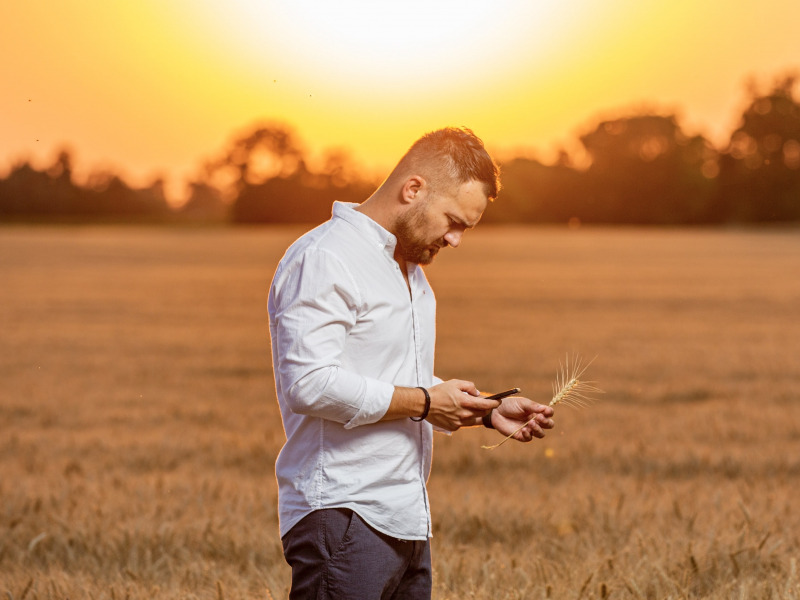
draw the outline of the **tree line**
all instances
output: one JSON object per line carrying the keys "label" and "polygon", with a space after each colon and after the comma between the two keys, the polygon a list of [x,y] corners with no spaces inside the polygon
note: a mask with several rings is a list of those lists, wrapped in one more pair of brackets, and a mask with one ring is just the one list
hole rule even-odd
{"label": "tree line", "polygon": [[[565,151],[552,165],[528,158],[514,158],[501,164],[503,190],[484,215],[484,222],[516,223],[734,224],[800,221],[800,101],[794,96],[795,77],[782,78],[764,93],[753,86],[739,123],[724,148],[717,148],[701,135],[688,135],[673,114],[637,114],[603,121],[579,138],[588,158],[588,167],[576,167]],[[39,171],[26,162],[15,166],[0,183],[0,221],[25,220],[205,221],[243,223],[317,223],[328,219],[333,200],[361,202],[379,183],[363,177],[354,161],[343,151],[328,151],[313,168],[293,131],[284,125],[255,126],[235,139],[214,159],[203,165],[202,175],[190,184],[190,197],[182,207],[172,208],[166,200],[161,179],[144,188],[133,188],[113,174],[96,175],[80,186],[73,178],[71,154],[62,151],[51,166]]]}

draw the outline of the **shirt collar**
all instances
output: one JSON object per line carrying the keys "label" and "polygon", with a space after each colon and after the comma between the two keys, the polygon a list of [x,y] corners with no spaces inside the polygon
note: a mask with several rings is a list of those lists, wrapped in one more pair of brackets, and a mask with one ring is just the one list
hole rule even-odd
{"label": "shirt collar", "polygon": [[354,209],[360,204],[335,201],[333,205],[332,214],[333,218],[339,218],[349,223],[370,241],[371,241],[382,247],[387,254],[393,259],[397,241],[395,236],[371,218]]}

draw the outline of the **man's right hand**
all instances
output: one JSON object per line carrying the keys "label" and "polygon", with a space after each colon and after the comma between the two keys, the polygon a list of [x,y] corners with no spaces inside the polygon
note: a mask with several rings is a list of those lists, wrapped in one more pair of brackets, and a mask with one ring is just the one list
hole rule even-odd
{"label": "man's right hand", "polygon": [[482,425],[482,417],[501,404],[500,400],[491,400],[481,397],[473,382],[463,380],[453,379],[432,387],[428,389],[431,399],[431,406],[426,420],[435,426],[448,431],[455,431],[462,427]]}

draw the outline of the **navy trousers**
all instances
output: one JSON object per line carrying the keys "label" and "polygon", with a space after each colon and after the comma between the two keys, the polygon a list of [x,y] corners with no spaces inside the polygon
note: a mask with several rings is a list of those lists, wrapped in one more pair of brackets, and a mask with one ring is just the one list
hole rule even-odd
{"label": "navy trousers", "polygon": [[432,581],[430,541],[414,541],[400,540],[374,530],[351,509],[335,508],[314,511],[300,521],[282,539],[285,559],[292,569],[290,600],[322,599],[363,600],[393,599],[430,600]]}

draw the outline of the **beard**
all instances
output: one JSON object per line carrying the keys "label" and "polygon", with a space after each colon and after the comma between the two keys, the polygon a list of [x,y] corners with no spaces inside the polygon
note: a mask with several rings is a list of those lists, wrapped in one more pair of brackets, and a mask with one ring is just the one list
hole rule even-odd
{"label": "beard", "polygon": [[406,261],[421,265],[427,265],[431,263],[441,247],[447,246],[447,242],[443,239],[432,243],[424,239],[421,234],[425,229],[426,222],[424,205],[417,205],[399,218],[396,224],[397,254]]}

